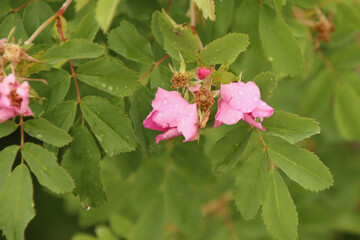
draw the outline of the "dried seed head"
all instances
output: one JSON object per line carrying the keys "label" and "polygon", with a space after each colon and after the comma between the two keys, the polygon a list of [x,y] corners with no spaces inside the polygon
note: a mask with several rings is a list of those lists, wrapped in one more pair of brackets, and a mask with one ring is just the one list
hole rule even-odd
{"label": "dried seed head", "polygon": [[174,84],[170,87],[173,89],[177,88],[184,87],[188,84],[189,80],[189,77],[187,73],[175,72],[172,78],[171,77],[171,82]]}
{"label": "dried seed head", "polygon": [[22,50],[20,46],[16,44],[7,44],[5,45],[4,46],[4,50],[3,57],[10,62],[15,64],[20,62],[22,53]]}
{"label": "dried seed head", "polygon": [[198,107],[203,111],[207,111],[214,103],[214,98],[210,92],[209,89],[203,87],[198,91],[195,94],[195,101]]}

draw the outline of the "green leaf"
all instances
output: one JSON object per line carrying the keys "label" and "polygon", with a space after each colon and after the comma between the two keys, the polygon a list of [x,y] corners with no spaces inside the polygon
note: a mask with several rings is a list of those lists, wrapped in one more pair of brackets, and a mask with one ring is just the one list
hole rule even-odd
{"label": "green leaf", "polygon": [[262,126],[266,129],[266,133],[283,138],[284,139],[293,144],[311,136],[320,133],[319,123],[313,119],[299,116],[294,114],[283,111],[275,111],[271,117],[264,119]]}
{"label": "green leaf", "polygon": [[276,169],[272,168],[268,173],[267,179],[267,183],[265,193],[265,199],[263,203],[263,208],[262,214],[264,221],[266,227],[268,231],[275,239],[282,240],[293,240],[297,239],[297,235],[298,215],[294,204],[286,185],[283,180],[281,176]]}
{"label": "green leaf", "polygon": [[[163,46],[164,44],[164,40],[162,35],[161,30],[159,26],[159,21],[161,20],[161,12],[159,11],[154,11],[153,15],[152,13],[151,28],[152,32],[154,35],[154,37],[159,44]],[[160,17],[160,20],[159,19]]]}
{"label": "green leaf", "polygon": [[[24,27],[26,31],[29,35],[33,34],[40,25],[53,15],[53,11],[49,5],[49,4],[43,1],[36,1],[38,2],[33,2],[28,5],[25,9],[23,15],[23,19]],[[34,41],[36,43],[52,43],[51,34],[51,27],[46,27],[38,36]]]}
{"label": "green leaf", "polygon": [[100,152],[93,137],[86,127],[81,125],[74,130],[75,134],[73,136],[74,139],[70,146],[69,150],[63,155],[62,165],[69,173],[74,181],[76,187],[74,191],[75,194],[80,196],[80,201],[86,206],[98,207],[104,203],[107,199],[100,173],[100,159],[101,157]]}
{"label": "green leaf", "polygon": [[230,65],[238,56],[241,52],[245,51],[249,44],[249,39],[248,35],[239,33],[230,33],[225,36],[221,38],[215,40],[205,46],[204,50],[200,51],[199,55],[201,60],[206,64],[212,65],[215,64],[225,64]]}
{"label": "green leaf", "polygon": [[259,23],[259,31],[261,40],[263,45],[264,51],[269,61],[273,64],[273,69],[276,73],[283,74],[287,74],[294,75],[299,74],[303,71],[304,63],[304,58],[302,54],[301,50],[292,32],[280,15],[276,15],[274,11],[269,7],[264,5],[260,8]]}
{"label": "green leaf", "polygon": [[252,81],[256,83],[256,84],[259,88],[261,93],[261,98],[263,101],[267,101],[268,100],[272,97],[273,93],[273,90],[276,88],[277,84],[277,79],[275,75],[273,73],[269,72],[264,72],[255,76],[255,77]]}
{"label": "green leaf", "polygon": [[336,85],[335,91],[336,95],[335,94],[334,115],[336,124],[341,134],[346,140],[353,141],[360,141],[360,125],[358,121],[360,118],[360,97],[353,88],[351,88],[348,84],[342,83]]}
{"label": "green leaf", "polygon": [[333,179],[331,174],[329,170],[320,160],[315,154],[305,149],[300,148],[296,147],[281,139],[274,137],[268,141],[268,152],[269,158],[287,174],[289,178],[296,182],[304,188],[313,191],[318,191],[323,190],[330,187],[333,183]]}
{"label": "green leaf", "polygon": [[311,116],[315,117],[320,116],[328,109],[331,101],[331,96],[333,95],[334,83],[332,75],[326,68],[318,73],[311,79],[306,91],[301,99],[300,105],[300,109],[304,112]]}
{"label": "green leaf", "polygon": [[223,36],[227,34],[229,31],[230,26],[233,24],[233,13],[235,9],[234,5],[235,1],[236,0],[215,0],[216,17],[216,21],[214,22],[213,29],[213,39],[215,39]]}
{"label": "green leaf", "polygon": [[72,236],[71,240],[98,240],[95,237],[87,233],[77,233],[73,236]]}
{"label": "green leaf", "polygon": [[128,68],[120,61],[108,56],[91,62],[86,63],[82,65],[78,68],[78,79],[89,85],[119,97],[131,95],[135,90],[138,84],[138,80],[139,78],[137,74]]}
{"label": "green leaf", "polygon": [[213,159],[214,163],[213,163],[216,173],[225,173],[233,168],[241,157],[246,147],[250,137],[251,133],[249,127],[239,127],[231,131],[218,141],[214,145],[211,150],[210,155]]}
{"label": "green leaf", "polygon": [[86,120],[90,126],[96,137],[103,148],[108,155],[112,156],[122,152],[127,152],[135,150],[137,145],[137,141],[134,135],[131,124],[130,120],[118,109],[112,105],[106,100],[102,98],[93,96],[89,96],[82,99],[81,108]]}
{"label": "green leaf", "polygon": [[69,89],[70,85],[70,80],[71,80],[70,76],[66,71],[58,69],[52,69],[48,71],[43,71],[35,74],[30,77],[37,79],[43,79],[47,81],[48,85],[45,85],[43,82],[33,81],[30,82],[31,87],[36,91],[38,95],[47,99],[43,102],[47,109],[52,108],[64,99]]}
{"label": "green leaf", "polygon": [[15,42],[17,42],[21,39],[23,40],[28,38],[28,36],[24,28],[23,23],[19,14],[15,13],[16,14],[10,14],[4,19],[2,19],[0,26],[0,38],[7,38],[12,29],[15,28],[14,33],[13,31],[12,37],[14,38]]}
{"label": "green leaf", "polygon": [[19,240],[24,239],[24,232],[26,227],[29,222],[35,215],[33,200],[33,188],[31,179],[29,171],[25,164],[21,164],[15,168],[15,169],[10,175],[0,193],[0,228],[8,240]]}
{"label": "green leaf", "polygon": [[256,214],[263,200],[266,182],[267,168],[267,161],[265,153],[263,149],[258,149],[251,154],[248,159],[242,166],[237,174],[237,177],[235,183],[234,197],[237,208],[241,213],[245,220],[251,220]]}
{"label": "green leaf", "polygon": [[176,60],[180,61],[179,52],[181,53],[184,58],[186,62],[194,62],[197,60],[197,56],[196,52],[200,49],[199,41],[192,31],[188,26],[182,27],[184,26],[179,26],[169,17],[164,10],[158,17],[158,24],[164,39],[164,48],[169,55]]}
{"label": "green leaf", "polygon": [[75,8],[76,12],[78,12],[90,2],[90,0],[75,0],[76,6],[75,4]]}
{"label": "green leaf", "polygon": [[119,214],[114,214],[110,216],[109,223],[112,230],[117,236],[124,238],[128,238],[129,235],[133,227],[133,223],[127,218]]}
{"label": "green leaf", "polygon": [[72,125],[74,121],[76,113],[76,102],[74,101],[66,101],[57,105],[53,108],[43,114],[42,117],[43,118],[47,120],[56,126],[66,131],[68,131]]}
{"label": "green leaf", "polygon": [[150,204],[147,207],[142,213],[136,224],[133,232],[134,236],[133,239],[136,240],[162,239],[164,222],[164,203],[162,194],[158,194],[157,196],[150,200]]}
{"label": "green leaf", "polygon": [[15,122],[9,120],[1,123],[0,124],[0,138],[4,137],[10,134],[16,130],[18,126],[17,126]]}
{"label": "green leaf", "polygon": [[99,26],[95,18],[95,16],[94,12],[90,12],[84,16],[77,27],[71,35],[72,39],[80,38],[85,39],[89,41],[93,41],[99,29]]}
{"label": "green leaf", "polygon": [[60,147],[67,145],[72,139],[70,135],[65,131],[59,128],[45,119],[31,119],[24,122],[24,128],[25,132],[31,136],[40,140],[51,144],[55,146]]}
{"label": "green leaf", "polygon": [[95,14],[96,19],[98,22],[102,30],[106,33],[110,27],[112,21],[114,17],[116,12],[117,6],[119,4],[120,0],[99,0],[97,3]]}
{"label": "green leaf", "polygon": [[227,84],[234,81],[238,81],[239,77],[230,72],[220,69],[216,71],[215,70],[213,77],[213,84],[217,84],[218,85],[223,84]]}
{"label": "green leaf", "polygon": [[157,65],[159,66],[155,67],[151,73],[150,78],[150,88],[152,89],[156,89],[159,87],[160,87],[164,89],[170,89],[172,84],[170,81],[173,74],[167,65]]}
{"label": "green leaf", "polygon": [[173,223],[181,230],[185,233],[195,235],[201,231],[202,217],[201,208],[201,204],[196,197],[195,193],[191,190],[188,183],[182,178],[175,174],[171,174],[167,176],[165,184],[165,208],[168,219]]}
{"label": "green leaf", "polygon": [[173,170],[185,179],[189,180],[192,184],[206,184],[215,181],[215,177],[212,172],[212,168],[210,160],[200,149],[198,143],[194,142],[190,142],[185,144],[177,145],[172,152],[173,164]]}
{"label": "green leaf", "polygon": [[22,155],[29,166],[31,170],[37,178],[40,184],[48,188],[52,191],[58,194],[63,193],[71,192],[75,186],[73,181],[67,172],[63,168],[58,165],[57,160],[54,154],[46,150],[40,146],[32,143],[25,143],[21,150]]}
{"label": "green leaf", "polygon": [[72,59],[81,59],[96,58],[102,56],[104,53],[104,48],[97,44],[91,42],[84,39],[73,39],[65,42],[60,45],[50,48],[45,52],[44,57],[44,61],[50,64],[55,64],[65,60]]}
{"label": "green leaf", "polygon": [[108,36],[108,42],[109,48],[113,50],[117,53],[128,59],[142,63],[148,63],[152,64],[154,60],[153,54],[152,54],[150,42],[148,40],[138,33],[134,25],[124,20],[120,22],[120,26],[112,30]]}
{"label": "green leaf", "polygon": [[209,18],[211,21],[215,21],[216,19],[216,14],[214,0],[194,0],[194,1],[198,7],[202,12],[205,19]]}
{"label": "green leaf", "polygon": [[14,161],[16,156],[19,149],[19,146],[13,145],[11,145],[0,151],[0,191],[5,183],[8,176],[10,175],[12,167]]}

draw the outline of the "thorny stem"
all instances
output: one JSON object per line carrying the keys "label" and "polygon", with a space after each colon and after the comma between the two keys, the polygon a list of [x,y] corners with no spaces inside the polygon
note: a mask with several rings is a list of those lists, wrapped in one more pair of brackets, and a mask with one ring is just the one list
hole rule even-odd
{"label": "thorny stem", "polygon": [[263,145],[265,150],[267,150],[268,147],[260,133],[258,129],[255,128],[255,130],[257,134],[259,137],[259,138]]}
{"label": "thorny stem", "polygon": [[[20,120],[19,122],[21,137],[20,143],[20,147],[21,149],[24,145],[24,136],[23,121],[23,116],[20,116]],[[22,163],[24,163],[24,159],[22,155],[21,162]]]}
{"label": "thorny stem", "polygon": [[140,77],[138,81],[140,82],[153,71],[153,69],[159,65],[165,60],[169,57],[168,53],[167,55],[155,63],[154,64],[148,72],[141,77]]}
{"label": "thorny stem", "polygon": [[190,0],[190,20],[191,28],[193,33],[198,39],[199,41],[199,45],[201,51],[202,49],[203,51],[204,47],[198,34],[196,30],[196,16],[195,12],[196,4],[193,0]]}
{"label": "thorny stem", "polygon": [[25,44],[29,44],[33,42],[40,33],[53,21],[59,16],[63,15],[63,14],[71,3],[73,1],[71,0],[66,0],[60,9],[53,15],[48,19],[41,25],[39,27],[31,36],[25,43]]}
{"label": "thorny stem", "polygon": [[205,216],[210,214],[213,212],[217,212],[221,215],[224,220],[226,226],[233,240],[240,240],[240,239],[237,233],[234,222],[231,218],[227,205],[228,202],[232,200],[233,196],[232,195],[232,191],[230,190],[226,192],[223,195],[216,199],[210,202],[203,205],[202,209],[203,213]]}
{"label": "thorny stem", "polygon": [[29,0],[29,1],[17,8],[12,10],[12,11],[10,12],[15,13],[19,11],[24,8],[32,2],[35,0]]}
{"label": "thorny stem", "polygon": [[[77,97],[78,99],[77,104],[81,103],[81,96],[79,88],[77,79],[75,70],[73,66],[72,60],[70,59],[69,58],[69,63],[71,70],[72,74],[71,76],[73,77],[77,93]],[[60,36],[62,42],[66,42],[67,39],[66,39],[64,35],[63,28],[61,20],[59,16],[62,15],[63,11],[57,18],[56,26],[57,28],[58,33]],[[86,124],[85,123],[84,119],[84,115],[81,111],[82,121],[82,125]]]}

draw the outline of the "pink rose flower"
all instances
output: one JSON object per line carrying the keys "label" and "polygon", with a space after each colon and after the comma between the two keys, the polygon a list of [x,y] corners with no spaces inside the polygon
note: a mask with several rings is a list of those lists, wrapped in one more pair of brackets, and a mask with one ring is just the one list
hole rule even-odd
{"label": "pink rose flower", "polygon": [[28,105],[29,103],[29,86],[28,82],[24,82],[21,84],[18,83],[14,75],[11,74],[6,77],[0,83],[0,122],[3,122],[17,115],[22,115],[27,116],[34,115]]}
{"label": "pink rose flower", "polygon": [[143,122],[144,127],[150,129],[164,132],[156,137],[155,142],[157,143],[163,140],[169,139],[178,136],[182,134],[185,138],[184,142],[188,141],[192,141],[198,139],[198,118],[196,104],[190,104],[183,98],[179,92],[173,91],[167,91],[159,87],[152,104],[153,109]]}
{"label": "pink rose flower", "polygon": [[197,75],[198,79],[202,80],[206,78],[206,77],[210,75],[211,71],[210,73],[210,69],[206,68],[201,68],[197,69]]}
{"label": "pink rose flower", "polygon": [[[261,123],[264,117],[270,117],[273,113],[273,108],[268,105],[260,99],[260,90],[254,82],[242,82],[238,83],[222,84],[220,90],[221,96],[218,100],[218,109],[215,117],[215,121],[214,128],[224,123],[230,125],[237,123],[239,120],[243,120],[253,126],[265,131],[265,128],[262,127]],[[255,118],[259,118],[260,122],[256,122]]]}

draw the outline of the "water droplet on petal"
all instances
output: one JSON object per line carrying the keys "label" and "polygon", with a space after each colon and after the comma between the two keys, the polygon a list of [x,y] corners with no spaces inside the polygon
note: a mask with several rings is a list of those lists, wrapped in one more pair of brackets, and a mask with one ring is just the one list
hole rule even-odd
{"label": "water droplet on petal", "polygon": [[243,91],[239,91],[239,95],[243,95],[244,94]]}
{"label": "water droplet on petal", "polygon": [[164,98],[163,103],[165,106],[168,102],[168,100],[166,99],[165,100]]}
{"label": "water droplet on petal", "polygon": [[234,119],[233,117],[231,120],[232,123],[235,123],[236,121],[235,117]]}
{"label": "water droplet on petal", "polygon": [[259,101],[258,100],[258,97],[254,97],[253,100],[255,102]]}
{"label": "water droplet on petal", "polygon": [[175,104],[175,108],[178,108],[180,106],[177,104]]}
{"label": "water droplet on petal", "polygon": [[267,104],[264,102],[262,102],[262,105],[265,106]]}

